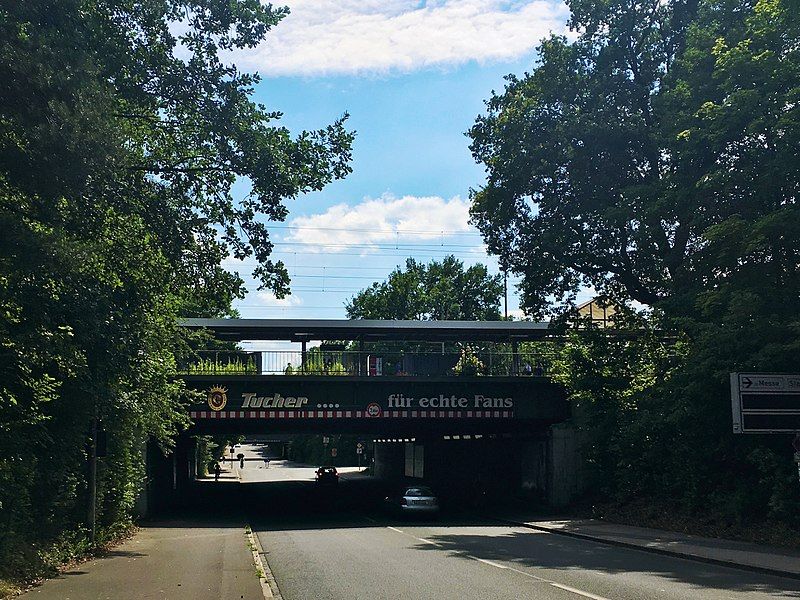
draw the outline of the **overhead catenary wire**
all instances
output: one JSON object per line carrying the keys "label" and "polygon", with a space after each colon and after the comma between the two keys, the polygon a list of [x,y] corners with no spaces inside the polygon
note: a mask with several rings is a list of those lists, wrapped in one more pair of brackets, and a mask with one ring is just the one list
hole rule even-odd
{"label": "overhead catenary wire", "polygon": [[278,225],[268,224],[268,229],[306,230],[315,231],[361,232],[368,233],[398,234],[439,236],[442,235],[453,236],[462,235],[481,237],[482,235],[479,231],[435,229],[436,230],[403,229],[395,227],[391,228],[370,228],[348,227],[325,227],[306,225]]}
{"label": "overhead catenary wire", "polygon": [[[290,275],[290,277],[293,281],[297,279],[321,279],[325,281],[336,280],[357,280],[376,281],[376,277],[367,276],[343,275],[332,275],[328,273],[317,275],[304,275],[300,274]],[[510,282],[514,280],[514,278],[509,278]],[[327,267],[330,268],[338,268],[336,267]]]}
{"label": "overhead catenary wire", "polygon": [[345,309],[345,305],[331,306],[315,306],[293,305],[279,305],[269,306],[249,304],[237,304],[236,307],[261,309],[268,310],[301,310],[324,309]]}
{"label": "overhead catenary wire", "polygon": [[[391,244],[391,245],[376,243],[361,243],[343,242],[337,243],[311,242],[273,241],[274,247],[283,246],[304,246],[334,248],[338,247],[351,248],[386,249],[394,250],[403,249],[417,249],[421,251],[437,251],[441,248],[445,248],[444,244],[426,244],[422,243],[406,244]],[[474,253],[486,253],[483,248],[468,244],[449,244],[445,247],[460,249],[464,253],[468,249]]]}
{"label": "overhead catenary wire", "polygon": [[[479,258],[487,260],[497,260],[497,257],[484,252],[462,252],[457,250],[435,249],[393,253],[385,252],[368,252],[320,251],[316,252],[274,249],[270,256],[281,256],[285,262],[288,257],[307,256],[322,258],[334,256],[338,257],[345,256],[364,258],[369,257],[375,259],[428,259],[432,260],[450,255],[466,258]],[[254,259],[249,258],[235,262],[239,264],[246,265],[255,263]]]}
{"label": "overhead catenary wire", "polygon": [[[397,230],[390,232],[382,229],[297,226],[272,226],[277,229],[326,231],[394,233],[395,243],[365,242],[325,242],[275,241],[272,257],[287,264],[291,281],[290,289],[296,299],[298,294],[313,294],[325,293],[353,295],[366,289],[373,283],[384,283],[394,269],[402,269],[406,259],[413,259],[418,261],[439,260],[450,255],[464,259],[469,263],[475,261],[488,263],[490,274],[495,275],[491,265],[498,258],[490,255],[481,244],[445,244],[445,234],[480,237],[478,232],[435,230]],[[264,311],[270,313],[277,311],[345,311],[344,298],[343,303],[337,306],[292,304],[290,299],[286,304],[275,304],[271,306],[249,302],[235,302],[235,307],[251,311]],[[340,258],[355,257],[383,264],[379,266],[353,265],[333,265],[329,263]],[[400,235],[424,234],[441,238],[440,243],[424,240],[408,243],[400,243]],[[251,257],[225,266],[232,270],[258,266],[258,262]],[[250,293],[258,290],[259,285],[243,272],[246,283],[242,286]],[[306,264],[324,260],[327,264]],[[248,299],[255,298],[248,294]]]}
{"label": "overhead catenary wire", "polygon": [[[364,253],[341,253],[291,252],[290,255],[295,259],[290,267],[290,270],[302,269],[328,269],[351,270],[364,270],[385,272],[387,268],[402,268],[401,261],[397,261],[393,266],[383,265],[379,266],[315,264],[297,264],[296,259],[298,255],[322,258],[327,258],[349,256],[353,256],[361,258],[365,258]],[[416,256],[405,254],[383,254],[367,255],[371,258],[408,259],[421,259],[426,258],[435,259],[436,257],[423,253],[423,255]],[[259,262],[252,258],[245,259],[236,261],[236,264],[225,265],[229,268],[250,267],[258,266]],[[495,256],[485,255],[488,260],[494,260]],[[271,255],[282,254],[281,252],[276,251]],[[487,267],[492,268],[491,264]]]}

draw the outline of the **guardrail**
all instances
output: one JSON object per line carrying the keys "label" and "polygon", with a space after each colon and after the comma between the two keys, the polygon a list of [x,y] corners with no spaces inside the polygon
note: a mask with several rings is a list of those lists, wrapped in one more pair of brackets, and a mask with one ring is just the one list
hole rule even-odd
{"label": "guardrail", "polygon": [[224,352],[218,351],[200,351],[196,358],[179,367],[179,374],[188,375],[316,375],[339,376],[403,376],[424,377],[449,376],[546,376],[553,357],[549,353],[513,352],[498,352],[490,350],[463,350],[459,352],[439,352],[320,350],[315,348],[305,351]]}

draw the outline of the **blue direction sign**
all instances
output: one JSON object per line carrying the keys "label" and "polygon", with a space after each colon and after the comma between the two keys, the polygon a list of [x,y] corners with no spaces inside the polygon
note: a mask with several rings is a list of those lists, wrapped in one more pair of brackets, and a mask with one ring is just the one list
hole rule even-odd
{"label": "blue direction sign", "polygon": [[731,373],[731,380],[733,427],[733,433],[793,433],[800,432],[800,374],[756,373]]}

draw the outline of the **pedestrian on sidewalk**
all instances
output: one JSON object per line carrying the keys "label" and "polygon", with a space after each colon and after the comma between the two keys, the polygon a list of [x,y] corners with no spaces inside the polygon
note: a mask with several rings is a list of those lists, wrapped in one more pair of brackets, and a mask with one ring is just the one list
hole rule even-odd
{"label": "pedestrian on sidewalk", "polygon": [[221,468],[218,462],[215,462],[213,468],[214,473],[215,477],[215,481],[219,481],[220,474],[221,470]]}

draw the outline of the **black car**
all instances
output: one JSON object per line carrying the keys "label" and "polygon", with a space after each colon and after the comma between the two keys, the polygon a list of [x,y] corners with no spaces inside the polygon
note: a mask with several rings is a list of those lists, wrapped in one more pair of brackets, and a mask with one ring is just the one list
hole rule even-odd
{"label": "black car", "polygon": [[322,485],[334,485],[338,484],[339,476],[335,467],[329,466],[320,466],[315,473],[316,477],[315,478],[317,484]]}

